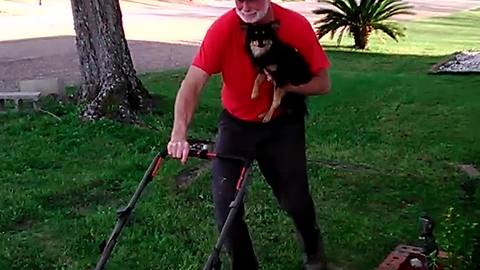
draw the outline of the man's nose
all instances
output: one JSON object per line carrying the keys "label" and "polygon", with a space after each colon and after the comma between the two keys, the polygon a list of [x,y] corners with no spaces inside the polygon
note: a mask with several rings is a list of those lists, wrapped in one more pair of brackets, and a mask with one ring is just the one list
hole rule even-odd
{"label": "man's nose", "polygon": [[250,2],[252,1],[243,1],[242,4],[242,10],[243,12],[247,12],[251,11],[251,7]]}

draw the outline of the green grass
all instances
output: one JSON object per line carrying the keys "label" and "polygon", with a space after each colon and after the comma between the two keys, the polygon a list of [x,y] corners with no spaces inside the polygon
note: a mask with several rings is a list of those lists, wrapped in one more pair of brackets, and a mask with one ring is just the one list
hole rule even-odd
{"label": "green grass", "polygon": [[[449,54],[456,51],[468,49],[478,49],[480,41],[480,31],[477,31],[480,18],[480,9],[458,13],[452,16],[428,18],[417,21],[405,22],[400,23],[406,27],[406,36],[399,39],[398,43],[386,35],[379,31],[373,34],[369,46],[369,50],[374,52],[415,55],[440,55]],[[322,43],[328,46],[337,46],[336,36],[332,41],[329,35],[322,39]],[[341,44],[343,46],[348,46],[353,45],[353,39],[345,36]]]}
{"label": "green grass", "polygon": [[[426,210],[440,223],[436,231],[442,246],[459,253],[471,251],[469,238],[479,220],[478,206],[480,198],[477,191],[475,202],[463,203],[460,185],[464,179],[455,165],[467,163],[480,164],[480,117],[479,94],[480,76],[427,75],[429,67],[454,51],[475,46],[474,39],[479,37],[474,25],[464,19],[479,15],[479,10],[460,14],[447,18],[409,23],[409,40],[396,44],[379,44],[374,39],[370,53],[329,49],[333,90],[328,96],[310,98],[310,114],[307,125],[309,168],[312,193],[317,206],[318,218],[324,232],[328,255],[335,264],[345,269],[374,269],[396,245],[402,243],[416,243],[418,231],[417,218]],[[0,269],[88,269],[99,259],[98,246],[110,233],[114,226],[116,209],[126,205],[151,160],[168,139],[172,118],[173,99],[184,70],[144,74],[142,80],[151,92],[163,95],[162,108],[146,118],[147,122],[162,131],[127,126],[112,122],[82,123],[77,120],[77,108],[45,100],[43,107],[61,117],[61,122],[46,114],[11,113],[0,116]],[[210,192],[209,173],[202,175],[186,190],[180,191],[175,187],[175,176],[185,168],[173,161],[167,161],[153,183],[148,186],[112,255],[108,269],[199,269],[207,257],[217,236],[214,224]],[[247,199],[247,218],[263,270],[300,269],[301,257],[294,238],[291,222],[278,207],[268,187],[256,169]],[[212,138],[219,111],[219,78],[215,77],[207,87],[194,120],[190,135],[197,138]],[[326,159],[370,166],[375,172],[352,172],[328,168],[314,161]],[[464,23],[453,30],[446,22]],[[199,162],[193,159],[186,167],[195,166]],[[450,41],[463,40],[450,48]]]}

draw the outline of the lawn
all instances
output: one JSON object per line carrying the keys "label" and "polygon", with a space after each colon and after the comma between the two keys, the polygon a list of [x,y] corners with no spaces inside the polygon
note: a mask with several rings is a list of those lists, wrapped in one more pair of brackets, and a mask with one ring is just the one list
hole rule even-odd
{"label": "lawn", "polygon": [[[469,261],[472,251],[472,235],[479,237],[480,193],[466,201],[461,186],[466,179],[458,169],[459,164],[480,164],[480,77],[476,75],[428,75],[429,67],[457,50],[479,47],[480,36],[475,21],[480,21],[480,10],[439,18],[407,23],[408,36],[399,43],[374,38],[368,53],[326,46],[332,64],[331,75],[333,90],[330,95],[309,99],[310,112],[307,121],[309,172],[312,193],[317,207],[319,222],[324,233],[328,256],[339,269],[374,269],[396,245],[418,243],[418,217],[426,210],[437,222],[436,235],[443,249],[459,254],[459,261]],[[0,116],[0,269],[86,269],[93,266],[99,258],[98,244],[110,234],[115,222],[115,211],[126,204],[155,154],[166,145],[171,126],[174,97],[184,70],[142,74],[141,79],[151,92],[162,97],[161,106],[144,120],[153,128],[127,126],[109,121],[82,124],[77,117],[78,109],[70,104],[59,104],[49,100],[43,100],[43,108],[59,116],[59,120],[47,114],[9,113]],[[192,159],[185,167],[173,161],[167,161],[152,184],[148,186],[113,253],[107,269],[200,269],[207,257],[217,236],[213,218],[208,169],[204,170],[187,188],[179,189],[176,184],[179,173],[187,169],[209,165]],[[278,207],[270,190],[255,167],[247,201],[247,218],[262,270],[291,270],[301,268],[301,255],[294,238],[292,223]],[[195,138],[213,138],[220,109],[219,102],[220,79],[215,77],[204,92],[189,135]]]}

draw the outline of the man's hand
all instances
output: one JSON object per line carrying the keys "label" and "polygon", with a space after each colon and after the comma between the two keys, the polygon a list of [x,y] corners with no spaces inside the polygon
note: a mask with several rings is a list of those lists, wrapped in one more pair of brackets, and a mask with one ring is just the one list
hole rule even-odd
{"label": "man's hand", "polygon": [[168,144],[167,147],[168,154],[173,158],[176,159],[180,159],[182,164],[185,164],[187,160],[190,147],[189,143],[184,139],[174,139],[172,138]]}
{"label": "man's hand", "polygon": [[174,121],[170,141],[167,146],[168,154],[175,159],[180,159],[184,165],[187,161],[189,149],[189,144],[186,139],[187,130],[198,102],[200,92],[210,76],[206,72],[195,66],[191,66],[182,82],[176,98],[174,110]]}

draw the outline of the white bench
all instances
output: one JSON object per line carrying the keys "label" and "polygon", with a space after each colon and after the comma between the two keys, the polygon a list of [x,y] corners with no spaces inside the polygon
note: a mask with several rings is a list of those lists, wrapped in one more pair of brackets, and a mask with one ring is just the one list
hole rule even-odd
{"label": "white bench", "polygon": [[40,91],[42,96],[48,96],[52,95],[57,97],[65,101],[65,86],[62,78],[45,78],[41,79],[25,80],[19,81],[18,86],[20,92],[35,92]]}
{"label": "white bench", "polygon": [[4,109],[5,100],[13,100],[15,103],[15,107],[18,112],[20,109],[20,101],[27,100],[31,100],[33,108],[36,112],[39,108],[38,103],[37,103],[41,95],[41,92],[23,92],[16,91],[12,92],[0,92],[0,111],[3,111]]}

